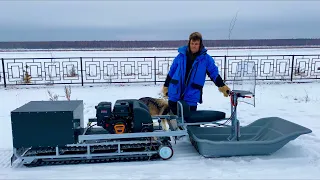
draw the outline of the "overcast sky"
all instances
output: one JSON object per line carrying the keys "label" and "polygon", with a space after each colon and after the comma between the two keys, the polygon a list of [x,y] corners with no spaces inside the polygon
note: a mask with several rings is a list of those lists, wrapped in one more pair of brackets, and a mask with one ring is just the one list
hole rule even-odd
{"label": "overcast sky", "polygon": [[229,27],[231,21],[238,11],[237,21],[232,32],[231,39],[281,38],[320,38],[320,1],[297,1],[283,0],[279,2],[270,0],[266,1],[257,0],[245,1],[220,1],[216,0],[210,1],[180,1],[182,0],[168,1],[155,0],[145,1],[120,0],[116,1],[71,1],[45,0],[30,1],[26,0],[20,1],[12,1],[0,1],[0,41],[28,41],[73,40],[185,40],[192,31],[200,31],[203,35],[204,39],[228,39]]}

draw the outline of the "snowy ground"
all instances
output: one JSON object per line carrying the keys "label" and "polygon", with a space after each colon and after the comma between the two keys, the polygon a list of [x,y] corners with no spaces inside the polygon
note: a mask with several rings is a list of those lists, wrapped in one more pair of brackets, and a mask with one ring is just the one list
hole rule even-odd
{"label": "snowy ground", "polygon": [[[0,179],[219,179],[308,179],[319,179],[320,165],[320,110],[320,82],[301,84],[262,84],[256,86],[256,107],[242,103],[239,107],[238,117],[243,125],[253,122],[255,119],[268,116],[278,116],[309,128],[314,132],[310,134],[301,136],[287,145],[271,156],[241,157],[205,159],[200,156],[186,138],[174,145],[175,155],[170,161],[141,162],[129,162],[97,164],[90,164],[28,168],[17,165],[10,168],[11,144],[12,138],[11,134],[10,111],[32,100],[49,100],[47,90],[63,96],[63,86],[48,86],[27,88],[21,87],[0,88],[0,125]],[[85,118],[95,117],[95,106],[101,101],[110,101],[114,103],[119,98],[139,98],[145,96],[157,97],[162,85],[96,85],[92,87],[72,86],[71,99],[83,99],[85,104]],[[222,96],[214,85],[208,83],[204,89],[204,103],[199,105],[199,109],[213,109],[227,112],[228,117],[230,113],[229,99]]]}

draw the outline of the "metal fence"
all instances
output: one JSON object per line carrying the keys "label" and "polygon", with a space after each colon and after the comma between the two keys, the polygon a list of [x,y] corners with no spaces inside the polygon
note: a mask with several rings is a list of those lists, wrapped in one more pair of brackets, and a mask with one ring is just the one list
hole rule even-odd
{"label": "metal fence", "polygon": [[[1,59],[0,68],[0,86],[17,85],[34,85],[57,84],[75,84],[110,83],[131,83],[152,82],[150,83],[164,82],[174,57],[73,57],[67,58],[25,58]],[[244,79],[248,76],[252,76],[252,73],[256,72],[256,80],[265,80],[299,81],[310,79],[320,79],[320,55],[251,55],[249,56],[212,56],[215,60],[215,62],[219,69],[220,74],[225,81],[232,81],[235,77],[239,75],[239,68],[238,63],[243,62],[241,69],[241,75]],[[250,69],[254,64],[255,70]]]}

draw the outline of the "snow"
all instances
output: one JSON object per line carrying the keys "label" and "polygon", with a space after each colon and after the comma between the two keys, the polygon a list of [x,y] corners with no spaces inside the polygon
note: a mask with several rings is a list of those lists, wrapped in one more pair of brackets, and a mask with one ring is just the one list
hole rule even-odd
{"label": "snow", "polygon": [[[278,116],[309,128],[314,132],[304,135],[291,142],[272,155],[268,156],[219,158],[206,159],[200,156],[186,138],[173,144],[175,153],[173,158],[168,161],[138,162],[130,162],[95,164],[68,165],[28,168],[18,165],[10,167],[11,141],[10,111],[32,100],[49,100],[47,90],[62,96],[64,86],[47,86],[26,88],[22,87],[13,87],[0,89],[1,96],[0,115],[1,124],[0,129],[1,136],[0,141],[1,146],[0,161],[0,179],[119,179],[216,179],[236,178],[245,179],[284,179],[310,179],[318,178],[318,173],[320,169],[320,123],[318,119],[320,115],[319,106],[320,98],[318,94],[320,87],[319,82],[300,84],[279,84],[267,83],[256,85],[256,107],[243,103],[239,104],[238,114],[241,124],[245,125],[259,118],[269,116]],[[162,85],[136,85],[116,85],[72,86],[71,99],[83,99],[85,104],[85,119],[96,116],[94,106],[101,101],[110,101],[114,103],[119,98],[139,98],[145,96],[157,97]],[[207,83],[204,89],[204,103],[199,105],[199,109],[208,109],[224,111],[230,116],[230,109],[229,98],[225,98],[212,83]],[[64,97],[58,99],[65,99]]]}
{"label": "snow", "polygon": [[[246,125],[261,117],[277,116],[309,128],[313,131],[311,134],[303,135],[292,141],[275,153],[269,156],[256,156],[221,158],[204,158],[199,155],[186,137],[173,144],[175,154],[169,161],[136,162],[127,162],[96,164],[67,165],[27,168],[18,164],[10,165],[10,159],[12,151],[12,142],[10,112],[20,106],[32,100],[49,100],[48,90],[55,94],[60,95],[59,99],[64,99],[64,85],[44,86],[10,86],[6,88],[0,87],[0,179],[314,179],[319,178],[320,166],[320,110],[320,85],[319,80],[309,83],[296,83],[272,82],[258,83],[255,90],[256,94],[255,107],[241,102],[238,107],[238,115],[241,125]],[[95,106],[101,101],[110,101],[114,103],[117,99],[130,98],[139,98],[147,96],[158,97],[161,89],[161,84],[146,83],[144,84],[100,84],[82,86],[78,85],[71,85],[72,90],[71,99],[80,99],[84,101],[84,107],[85,119],[95,117]],[[95,52],[49,52],[0,52],[0,58],[55,57],[124,56],[175,56],[177,51],[151,51],[145,52],[141,51]],[[230,99],[223,96],[212,83],[208,82],[204,88],[203,102],[197,109],[204,109],[224,111],[230,117]],[[301,54],[320,54],[320,49],[265,50],[228,50],[229,55],[255,55]],[[210,50],[211,55],[226,55],[226,50]],[[229,87],[233,87],[232,82],[228,82]]]}
{"label": "snow", "polygon": [[[0,52],[0,57],[5,59],[10,58],[54,58],[77,57],[155,57],[153,56],[162,57],[175,57],[177,54],[177,50],[159,50],[151,51],[153,50],[121,51],[75,51],[77,50],[69,51],[58,51],[50,50],[46,51],[44,50],[42,51],[36,51],[14,52]],[[208,50],[208,53],[213,56],[223,56],[227,55],[232,56],[236,55],[238,56],[243,55],[241,56],[256,55],[319,55],[320,48],[298,48],[280,49],[282,48],[276,49],[253,49],[247,48],[249,49],[212,49]]]}

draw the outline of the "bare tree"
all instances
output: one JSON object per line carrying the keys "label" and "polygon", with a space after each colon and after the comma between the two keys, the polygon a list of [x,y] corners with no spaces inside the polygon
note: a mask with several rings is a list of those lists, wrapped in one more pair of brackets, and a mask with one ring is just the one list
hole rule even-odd
{"label": "bare tree", "polygon": [[69,87],[65,86],[65,95],[68,101],[70,101],[71,93],[71,87],[69,84]]}
{"label": "bare tree", "polygon": [[69,87],[65,86],[64,88],[64,92],[65,96],[61,96],[57,94],[55,94],[48,90],[47,91],[50,98],[48,98],[52,101],[58,101],[59,99],[59,97],[65,97],[69,102],[71,99],[71,87],[69,84]]}
{"label": "bare tree", "polygon": [[[234,28],[235,24],[236,23],[239,10],[236,12],[236,14],[232,19],[229,25],[228,39],[229,43],[231,39],[231,35]],[[227,47],[227,57],[228,55],[228,51],[229,47]]]}
{"label": "bare tree", "polygon": [[58,101],[59,95],[55,94],[54,94],[50,91],[49,90],[47,91],[51,101]]}

